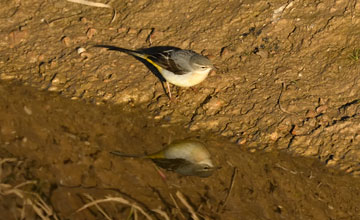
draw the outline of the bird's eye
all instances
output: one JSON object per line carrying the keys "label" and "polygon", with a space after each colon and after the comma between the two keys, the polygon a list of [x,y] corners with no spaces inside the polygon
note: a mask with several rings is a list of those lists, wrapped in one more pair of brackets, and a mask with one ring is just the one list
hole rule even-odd
{"label": "bird's eye", "polygon": [[205,170],[209,170],[211,168],[208,166],[204,166],[203,169]]}

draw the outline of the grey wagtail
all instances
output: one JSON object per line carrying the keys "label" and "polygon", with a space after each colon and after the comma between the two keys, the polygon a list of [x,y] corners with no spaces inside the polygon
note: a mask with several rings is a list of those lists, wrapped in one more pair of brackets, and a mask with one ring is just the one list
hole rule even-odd
{"label": "grey wagtail", "polygon": [[191,140],[183,140],[181,141],[177,141],[172,143],[162,150],[152,154],[148,155],[132,155],[124,154],[117,151],[109,152],[118,156],[127,157],[147,158],[152,160],[155,164],[164,169],[174,171],[182,175],[191,176],[208,177],[212,175],[215,169],[219,168],[214,166],[211,160],[209,151],[206,148],[202,142]]}
{"label": "grey wagtail", "polygon": [[[113,46],[101,45],[95,45],[95,47],[101,47],[126,53],[135,57],[142,59],[146,61],[156,68],[166,82],[170,99],[171,95],[169,83],[173,84],[180,87],[190,87],[196,85],[200,83],[207,77],[209,73],[214,67],[210,60],[208,58],[190,50],[183,50],[179,48],[173,47],[156,47],[144,49],[136,50],[131,50],[117,47]],[[168,48],[164,50],[160,50],[159,48]]]}

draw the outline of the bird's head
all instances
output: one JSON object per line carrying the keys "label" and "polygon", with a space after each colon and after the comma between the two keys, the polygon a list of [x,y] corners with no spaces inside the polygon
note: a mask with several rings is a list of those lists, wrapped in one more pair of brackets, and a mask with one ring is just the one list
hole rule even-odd
{"label": "bird's head", "polygon": [[206,73],[206,74],[210,72],[214,67],[210,60],[206,57],[198,54],[194,55],[193,55],[190,60],[191,66],[198,72]]}

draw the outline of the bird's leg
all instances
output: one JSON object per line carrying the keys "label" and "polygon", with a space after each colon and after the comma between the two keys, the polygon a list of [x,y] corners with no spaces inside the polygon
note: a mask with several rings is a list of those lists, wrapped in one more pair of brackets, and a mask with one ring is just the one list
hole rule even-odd
{"label": "bird's leg", "polygon": [[171,93],[170,86],[168,81],[166,81],[167,86],[168,90],[168,94],[170,101],[172,98]]}
{"label": "bird's leg", "polygon": [[154,166],[155,168],[158,173],[162,179],[162,180],[166,182],[167,178],[164,172],[162,172],[155,164]]}

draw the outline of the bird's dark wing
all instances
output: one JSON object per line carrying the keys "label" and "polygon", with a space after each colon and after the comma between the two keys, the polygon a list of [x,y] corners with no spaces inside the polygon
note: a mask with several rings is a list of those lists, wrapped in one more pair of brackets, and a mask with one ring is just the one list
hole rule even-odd
{"label": "bird's dark wing", "polygon": [[190,162],[184,159],[176,158],[178,159],[171,159],[155,158],[157,159],[152,159],[156,165],[164,169],[172,171],[176,170],[180,167],[191,164]]}
{"label": "bird's dark wing", "polygon": [[171,56],[171,52],[173,52],[173,50],[168,50],[164,51],[155,53],[148,53],[148,59],[150,59],[156,63],[162,68],[172,72],[175,74],[180,75],[186,74],[187,72],[187,70],[178,65],[170,58]]}

